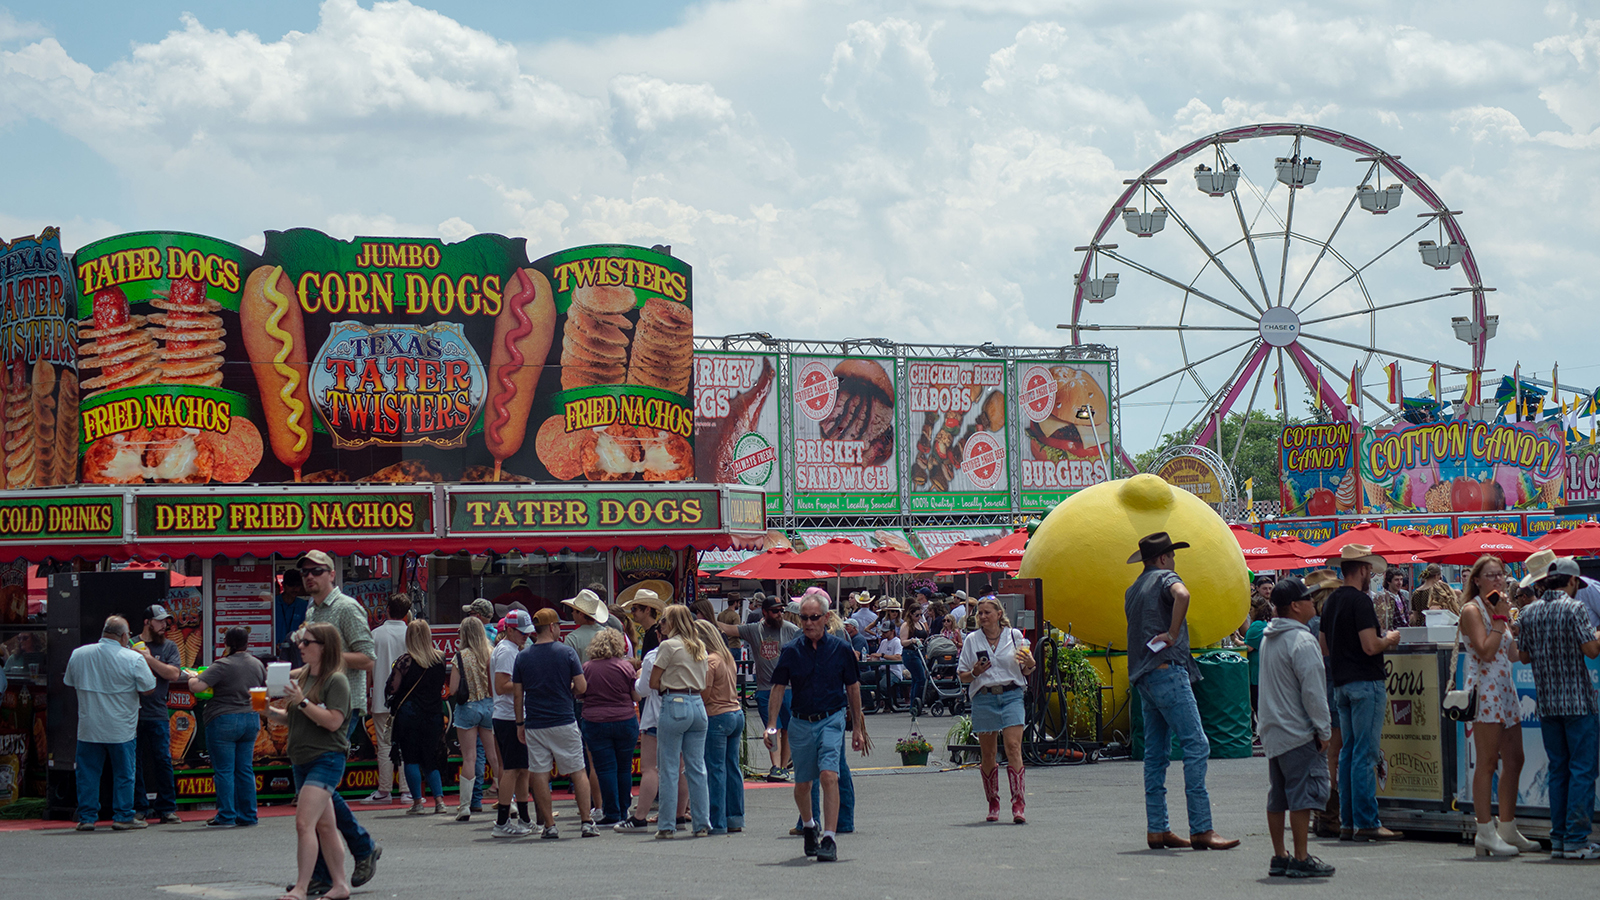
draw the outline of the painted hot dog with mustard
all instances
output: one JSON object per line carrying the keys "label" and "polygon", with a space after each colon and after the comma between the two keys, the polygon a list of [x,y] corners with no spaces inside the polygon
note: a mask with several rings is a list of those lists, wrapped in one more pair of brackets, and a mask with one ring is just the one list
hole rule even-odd
{"label": "painted hot dog with mustard", "polygon": [[313,415],[308,391],[309,369],[303,318],[293,283],[280,266],[263,266],[252,271],[246,282],[239,308],[242,334],[259,389],[260,399],[274,456],[293,471],[295,481],[300,482],[303,467],[312,450]]}
{"label": "painted hot dog with mustard", "polygon": [[488,393],[485,406],[484,433],[486,445],[495,462],[493,480],[499,482],[502,463],[520,450],[524,440],[535,389],[553,340],[557,315],[551,285],[545,275],[533,269],[518,269],[507,280],[503,306],[496,319],[488,377]]}

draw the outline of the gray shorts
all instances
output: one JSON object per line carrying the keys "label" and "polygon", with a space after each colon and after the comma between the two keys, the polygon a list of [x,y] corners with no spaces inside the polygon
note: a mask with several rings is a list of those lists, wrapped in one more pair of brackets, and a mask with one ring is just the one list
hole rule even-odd
{"label": "gray shorts", "polygon": [[1330,793],[1330,784],[1325,752],[1317,750],[1314,740],[1268,760],[1269,771],[1268,812],[1280,812],[1304,810],[1320,810],[1325,807]]}
{"label": "gray shorts", "polygon": [[548,728],[525,728],[529,770],[536,772],[549,772],[553,769],[560,775],[568,775],[585,770],[586,766],[580,729],[576,722]]}

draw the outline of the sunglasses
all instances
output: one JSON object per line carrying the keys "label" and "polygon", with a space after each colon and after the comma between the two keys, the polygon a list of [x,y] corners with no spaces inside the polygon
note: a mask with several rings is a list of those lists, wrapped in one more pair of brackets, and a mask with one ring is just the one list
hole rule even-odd
{"label": "sunglasses", "polygon": [[802,614],[798,617],[803,621],[815,621],[825,619],[827,617],[823,614],[806,615]]}
{"label": "sunglasses", "polygon": [[303,647],[312,644],[322,644],[323,642],[317,640],[301,638],[297,642],[298,646]]}
{"label": "sunglasses", "polygon": [[297,570],[304,576],[319,576],[327,573],[332,570],[326,567],[319,567],[302,567]]}

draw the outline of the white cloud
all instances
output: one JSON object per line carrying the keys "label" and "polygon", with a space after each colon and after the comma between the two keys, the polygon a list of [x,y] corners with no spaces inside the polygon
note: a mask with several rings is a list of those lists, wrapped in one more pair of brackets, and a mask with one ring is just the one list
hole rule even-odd
{"label": "white cloud", "polygon": [[[203,221],[210,231],[258,246],[260,230],[306,224],[336,233],[435,234],[455,240],[477,229],[525,236],[534,256],[585,241],[667,242],[695,267],[701,333],[759,330],[804,339],[878,335],[911,341],[1059,343],[1083,244],[1132,177],[1181,145],[1220,130],[1261,121],[1301,121],[1357,135],[1405,158],[1463,218],[1503,327],[1490,362],[1587,353],[1583,327],[1543,333],[1519,323],[1553,318],[1582,324],[1600,295],[1581,273],[1595,269],[1596,226],[1579,213],[1600,203],[1593,151],[1600,141],[1600,25],[1576,5],[1555,0],[1541,14],[1470,0],[1448,21],[1369,0],[1329,3],[1106,4],[1075,0],[913,0],[909,3],[709,0],[687,9],[678,24],[650,33],[518,45],[409,2],[326,1],[313,28],[281,35],[219,31],[200,13],[100,70],[84,65],[37,27],[0,13],[0,127],[46,126],[102,157],[121,206],[73,186],[74,172],[58,171],[60,209],[7,209],[0,225],[19,235],[63,219],[69,245],[118,231]],[[1093,313],[1106,323],[1173,321],[1184,296],[1123,270],[1123,292]],[[1104,332],[1086,337],[1122,346],[1125,386],[1153,378],[1178,355],[1169,336]],[[1218,242],[1238,232],[1231,205],[1195,194],[1188,165],[1169,172],[1171,201]],[[1460,308],[1429,307],[1380,320],[1423,353],[1462,356],[1440,323]],[[1370,275],[1374,297],[1414,296],[1426,277],[1411,242],[1389,273]],[[1357,216],[1355,256],[1414,226],[1415,199],[1391,217]],[[1189,241],[1177,225],[1142,241],[1112,223],[1125,252],[1174,261]],[[1343,205],[1359,172],[1330,165],[1325,179],[1299,196],[1307,209]],[[1165,409],[1129,406],[1124,425],[1135,449],[1153,440]],[[1268,165],[1288,144],[1252,148]],[[1274,190],[1270,169],[1253,177],[1263,195]],[[1352,351],[1322,348],[1345,367]]]}

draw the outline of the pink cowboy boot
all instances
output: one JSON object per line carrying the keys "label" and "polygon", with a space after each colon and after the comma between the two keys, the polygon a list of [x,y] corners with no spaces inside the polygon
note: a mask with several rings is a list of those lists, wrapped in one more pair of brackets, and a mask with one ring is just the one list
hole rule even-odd
{"label": "pink cowboy boot", "polygon": [[988,803],[988,813],[986,817],[986,822],[994,822],[998,821],[1000,805],[999,790],[999,771],[998,767],[982,772],[982,779],[985,793]]}
{"label": "pink cowboy boot", "polygon": [[1026,806],[1025,793],[1025,768],[1012,768],[1008,765],[1007,774],[1009,787],[1012,800],[1011,805],[1014,824],[1026,824],[1025,811]]}

